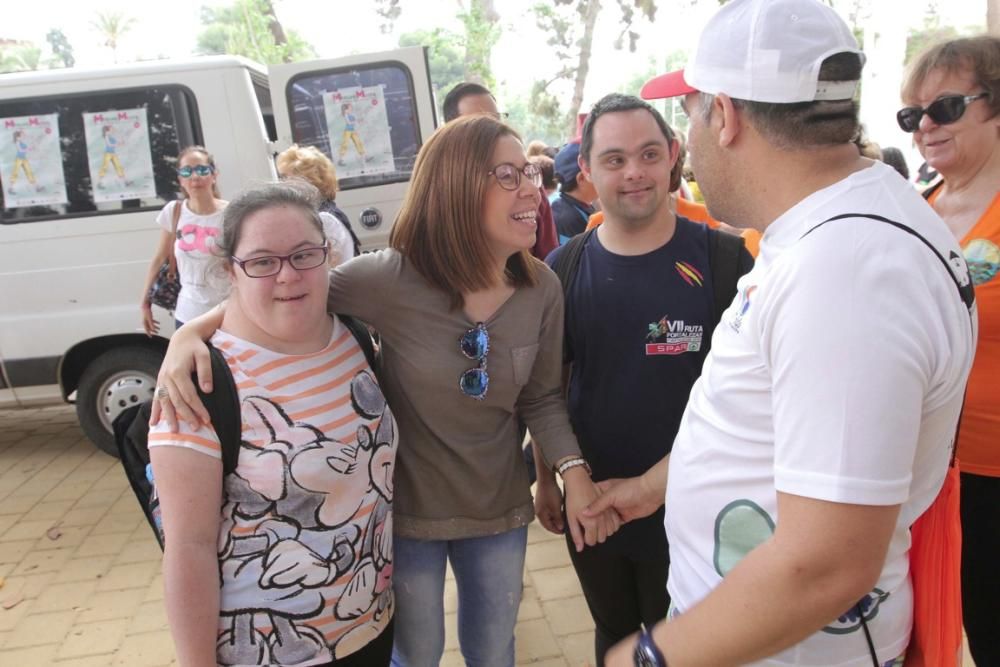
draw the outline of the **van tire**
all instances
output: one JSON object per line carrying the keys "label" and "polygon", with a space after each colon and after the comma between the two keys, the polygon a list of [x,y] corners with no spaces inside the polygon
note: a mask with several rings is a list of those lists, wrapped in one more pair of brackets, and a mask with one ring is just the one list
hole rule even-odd
{"label": "van tire", "polygon": [[79,422],[85,434],[99,449],[113,456],[118,456],[111,425],[115,417],[124,409],[152,398],[157,375],[163,355],[155,349],[133,346],[109,350],[95,358],[82,373],[77,391],[76,408]]}

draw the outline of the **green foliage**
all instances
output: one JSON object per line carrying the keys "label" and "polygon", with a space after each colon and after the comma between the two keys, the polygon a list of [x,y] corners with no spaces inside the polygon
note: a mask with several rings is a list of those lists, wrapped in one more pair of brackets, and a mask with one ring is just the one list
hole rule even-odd
{"label": "green foliage", "polygon": [[[592,35],[593,23],[602,9],[601,0],[551,0],[537,3],[532,8],[539,29],[547,35],[547,44],[550,48],[549,59],[553,56],[559,68],[548,81],[538,82],[531,98],[536,111],[557,116],[563,113],[565,127],[574,129],[585,84],[592,45]],[[635,52],[638,33],[631,29],[638,15],[653,22],[657,9],[657,0],[616,0],[621,30],[615,42],[615,48],[622,49],[627,44],[630,51]],[[558,101],[548,91],[549,86],[560,80],[573,83],[575,88],[573,97],[564,113],[559,110]],[[541,92],[546,92],[547,98],[541,96]]]}
{"label": "green foliage", "polygon": [[464,80],[464,46],[462,37],[452,32],[438,28],[433,30],[418,30],[400,35],[398,43],[399,47],[422,46],[428,47],[428,56],[432,86],[439,100],[443,100],[444,95],[455,85]]}
{"label": "green foliage", "polygon": [[492,90],[495,86],[490,60],[492,49],[500,38],[501,30],[497,16],[490,13],[482,0],[472,0],[467,11],[460,13],[458,17],[465,28],[465,60],[464,75],[466,79],[480,82]]}
{"label": "green foliage", "polygon": [[[291,62],[317,57],[315,49],[294,30],[284,31],[276,22],[270,2],[266,0],[237,0],[232,5],[220,7],[203,6],[201,12],[202,29],[197,38],[196,52],[203,55],[227,54],[244,56],[265,64],[273,64]],[[276,33],[283,36],[285,40],[282,44],[276,38]]]}
{"label": "green foliage", "polygon": [[73,67],[75,63],[75,59],[72,46],[61,29],[54,28],[48,31],[46,35],[46,39],[53,53],[53,61],[49,64],[53,67],[64,67],[68,68]]}
{"label": "green foliage", "polygon": [[[551,146],[561,146],[569,137],[565,136],[565,119],[557,106],[554,114],[550,106],[554,98],[549,94],[544,92],[540,95],[531,95],[514,97],[510,95],[502,95],[505,102],[503,110],[509,114],[507,122],[518,130],[526,144],[532,140],[540,140]],[[534,87],[532,93],[536,93]]]}
{"label": "green foliage", "polygon": [[41,49],[36,45],[29,43],[24,43],[0,48],[0,73],[4,73],[26,71],[33,71],[39,68],[41,56]]}

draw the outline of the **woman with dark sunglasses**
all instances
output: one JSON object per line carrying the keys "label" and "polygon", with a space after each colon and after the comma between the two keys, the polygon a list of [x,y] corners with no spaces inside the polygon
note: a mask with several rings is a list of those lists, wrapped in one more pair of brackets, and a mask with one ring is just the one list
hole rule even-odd
{"label": "woman with dark sunglasses", "polygon": [[[504,123],[483,114],[456,119],[438,130],[422,147],[387,250],[355,258],[331,272],[329,310],[353,315],[377,328],[381,336],[383,386],[400,428],[400,443],[394,480],[394,583],[396,606],[393,665],[411,667],[437,667],[444,648],[444,588],[446,565],[450,562],[458,586],[459,642],[467,664],[511,667],[515,664],[514,629],[521,597],[528,524],[534,517],[527,470],[521,456],[518,419],[525,421],[548,464],[563,476],[567,521],[577,550],[604,540],[620,525],[616,513],[590,519],[581,512],[598,495],[569,423],[562,391],[563,297],[558,277],[529,253],[535,242],[540,172],[526,157],[518,135]],[[176,334],[159,378],[173,401],[158,402],[171,420],[175,407],[184,421],[203,421],[206,416],[190,382],[192,367],[205,368],[202,342],[220,323],[215,311]]]}
{"label": "woman with dark sunglasses", "polygon": [[977,665],[1000,665],[1000,571],[995,566],[1000,547],[1000,383],[1000,229],[1000,37],[984,36],[943,42],[920,54],[912,66],[903,85],[902,96],[907,106],[896,116],[903,131],[913,132],[915,143],[930,167],[938,171],[941,178],[927,189],[925,196],[960,241],[975,289],[979,320],[978,347],[970,379],[956,448],[961,471],[962,575],[963,616],[971,653]]}
{"label": "woman with dark sunglasses", "polygon": [[223,211],[227,202],[221,198],[217,183],[217,171],[213,157],[203,146],[191,145],[182,150],[177,159],[177,172],[181,198],[167,203],[155,219],[162,230],[141,291],[141,308],[144,331],[150,336],[159,333],[159,323],[153,316],[150,291],[164,263],[170,262],[180,281],[181,289],[173,315],[177,326],[208,311],[225,298],[226,289],[209,271],[213,264],[215,239],[221,232]]}

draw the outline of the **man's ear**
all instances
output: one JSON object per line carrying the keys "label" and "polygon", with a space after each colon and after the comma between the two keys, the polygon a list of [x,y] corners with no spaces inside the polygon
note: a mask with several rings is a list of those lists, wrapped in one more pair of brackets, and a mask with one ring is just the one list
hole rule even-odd
{"label": "man's ear", "polygon": [[680,157],[680,141],[676,138],[671,141],[669,146],[670,164],[671,170],[675,166],[677,161]]}
{"label": "man's ear", "polygon": [[[578,166],[580,167],[581,173],[587,181],[592,183],[591,179],[590,174],[589,164],[584,159],[582,155],[578,155]],[[576,176],[579,180],[580,175]]]}
{"label": "man's ear", "polygon": [[713,118],[718,118],[721,122],[721,126],[719,130],[719,145],[722,147],[727,147],[735,141],[741,130],[741,118],[731,98],[727,95],[720,93],[715,96],[713,103]]}

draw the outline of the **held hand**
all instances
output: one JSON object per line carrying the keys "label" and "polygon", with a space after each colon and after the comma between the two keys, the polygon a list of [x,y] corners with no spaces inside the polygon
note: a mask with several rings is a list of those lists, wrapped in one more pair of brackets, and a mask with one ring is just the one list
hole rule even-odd
{"label": "held hand", "polygon": [[151,305],[148,301],[143,301],[141,307],[143,326],[146,335],[151,337],[159,332],[159,322],[153,317]]}
{"label": "held hand", "polygon": [[548,473],[548,478],[539,477],[536,487],[534,502],[535,513],[543,527],[550,532],[561,535],[566,530],[562,515],[562,507],[563,499],[562,494],[551,473]]}
{"label": "held hand", "polygon": [[210,392],[212,388],[211,358],[207,347],[194,331],[188,331],[182,326],[172,337],[158,375],[157,388],[166,388],[168,396],[158,396],[154,402],[150,423],[155,424],[162,417],[166,419],[172,431],[176,430],[178,417],[196,428],[203,424],[210,424],[210,419],[207,410],[198,396],[196,388],[191,379],[192,372],[197,370],[197,376],[203,391]]}
{"label": "held hand", "polygon": [[621,521],[614,509],[587,515],[583,514],[584,510],[598,498],[599,491],[582,466],[569,469],[562,478],[566,489],[566,512],[570,533],[577,551],[581,552],[584,547],[602,543],[620,527]]}
{"label": "held hand", "polygon": [[583,511],[584,517],[595,517],[608,510],[614,510],[624,522],[630,521],[648,516],[657,511],[664,501],[664,489],[654,489],[645,476],[623,479],[610,479],[597,483],[602,495]]}

